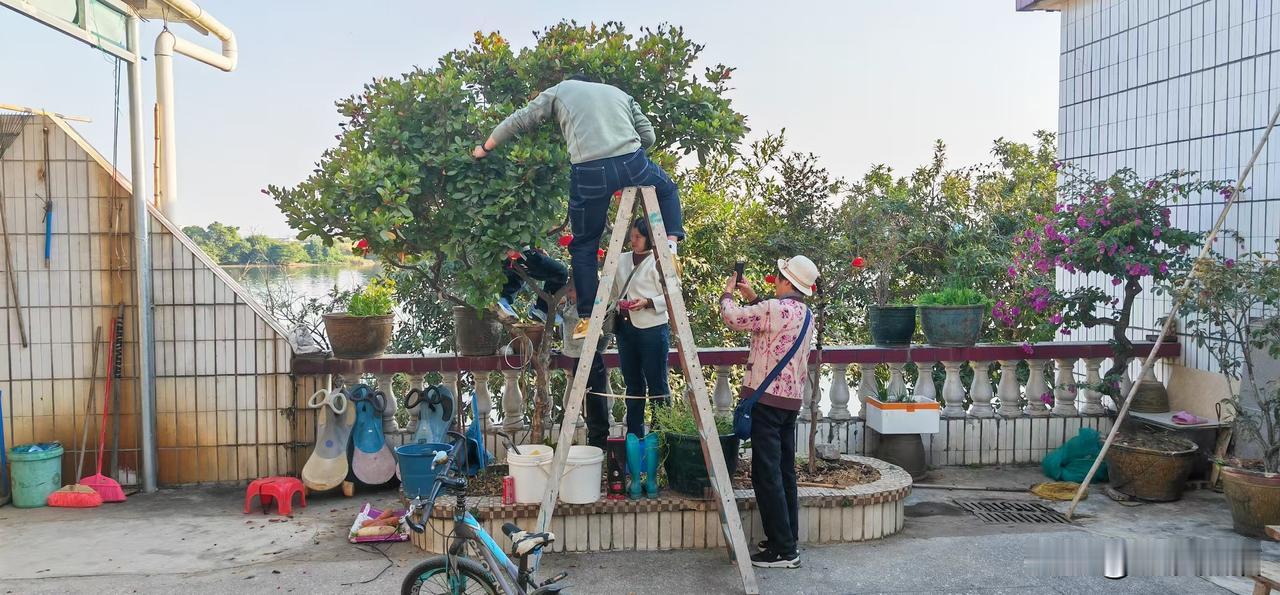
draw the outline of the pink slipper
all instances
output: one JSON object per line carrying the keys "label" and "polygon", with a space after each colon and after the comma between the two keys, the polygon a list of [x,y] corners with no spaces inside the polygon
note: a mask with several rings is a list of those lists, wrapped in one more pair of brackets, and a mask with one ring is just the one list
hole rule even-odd
{"label": "pink slipper", "polygon": [[1209,420],[1199,417],[1186,411],[1180,411],[1172,416],[1172,422],[1179,425],[1196,425],[1208,423]]}

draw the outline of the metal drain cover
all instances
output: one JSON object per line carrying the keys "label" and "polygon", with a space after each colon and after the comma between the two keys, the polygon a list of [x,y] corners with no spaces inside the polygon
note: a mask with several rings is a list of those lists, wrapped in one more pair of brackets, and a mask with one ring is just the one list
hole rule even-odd
{"label": "metal drain cover", "polygon": [[1071,524],[1067,518],[1055,510],[1037,502],[1023,501],[991,500],[954,500],[955,504],[972,513],[985,523],[1000,524]]}

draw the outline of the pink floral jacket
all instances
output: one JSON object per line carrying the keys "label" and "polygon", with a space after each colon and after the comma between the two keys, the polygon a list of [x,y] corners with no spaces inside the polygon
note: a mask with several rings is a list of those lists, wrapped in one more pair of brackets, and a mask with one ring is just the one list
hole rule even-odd
{"label": "pink floral jacket", "polygon": [[[796,340],[804,321],[807,307],[796,295],[764,300],[752,305],[737,305],[730,295],[723,295],[720,303],[722,320],[732,329],[751,332],[750,351],[742,392],[743,397],[750,395],[788,352]],[[803,342],[796,354],[762,396],[759,402],[782,409],[795,411],[800,409],[811,344],[814,336],[814,321],[811,321]]]}

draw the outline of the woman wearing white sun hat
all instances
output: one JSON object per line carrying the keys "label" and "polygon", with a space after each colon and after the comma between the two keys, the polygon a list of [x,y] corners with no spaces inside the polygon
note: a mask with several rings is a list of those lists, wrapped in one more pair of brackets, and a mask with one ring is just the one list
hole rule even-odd
{"label": "woman wearing white sun hat", "polygon": [[[745,279],[729,278],[720,301],[722,319],[731,329],[751,332],[750,354],[739,399],[748,399],[758,391],[762,392],[752,410],[752,479],[766,537],[760,552],[752,556],[752,565],[764,567],[797,568],[800,564],[796,542],[798,537],[798,500],[795,467],[795,428],[815,329],[805,298],[813,295],[819,274],[816,265],[806,256],[777,260],[778,274],[766,278],[774,287],[774,299],[760,300]],[[744,305],[735,304],[732,295],[736,289],[748,303]]]}

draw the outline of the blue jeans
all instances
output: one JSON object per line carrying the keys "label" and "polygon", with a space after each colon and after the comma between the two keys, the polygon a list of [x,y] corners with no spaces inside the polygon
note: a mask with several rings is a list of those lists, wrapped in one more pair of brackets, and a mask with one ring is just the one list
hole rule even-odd
{"label": "blue jeans", "polygon": [[614,192],[629,186],[654,186],[662,219],[668,235],[683,239],[682,214],[677,187],[667,173],[649,159],[642,149],[634,153],[571,165],[570,181],[569,220],[573,236],[569,249],[577,298],[578,315],[584,320],[589,318],[595,301],[599,282],[597,275],[597,254]]}
{"label": "blue jeans", "polygon": [[620,318],[617,322],[616,335],[621,371],[626,385],[625,394],[629,397],[651,397],[647,399],[627,398],[626,403],[626,418],[627,432],[643,438],[645,434],[644,418],[646,406],[651,400],[658,406],[669,405],[668,366],[668,356],[670,344],[669,326],[665,324],[639,330],[626,319]]}
{"label": "blue jeans", "polygon": [[[531,249],[523,251],[521,265],[525,268],[526,274],[535,281],[543,281],[543,291],[548,294],[553,295],[563,287],[567,281],[568,271],[561,262],[536,250]],[[513,270],[514,262],[507,259],[504,265],[504,273],[506,280],[499,296],[513,303],[516,295],[524,285],[523,279]],[[535,307],[544,313],[548,312],[548,306],[542,298],[538,296]]]}

